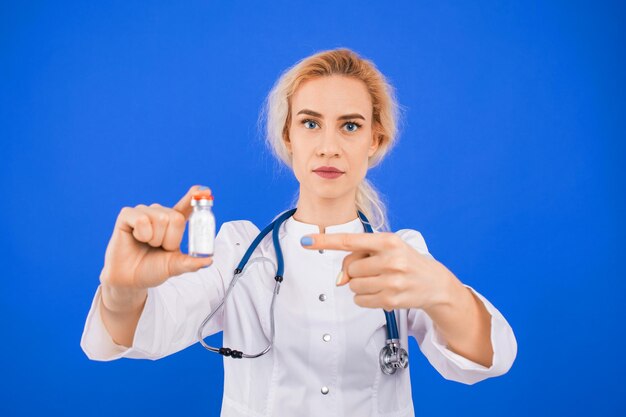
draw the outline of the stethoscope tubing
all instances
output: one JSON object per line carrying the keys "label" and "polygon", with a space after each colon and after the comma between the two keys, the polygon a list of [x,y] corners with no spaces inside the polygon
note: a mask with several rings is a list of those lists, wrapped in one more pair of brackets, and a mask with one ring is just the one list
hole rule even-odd
{"label": "stethoscope tubing", "polygon": [[[235,270],[233,277],[224,297],[218,306],[210,312],[198,329],[197,336],[201,344],[208,350],[235,358],[256,358],[268,352],[273,344],[275,332],[274,309],[275,299],[280,289],[280,285],[283,281],[284,261],[282,250],[279,240],[279,227],[288,218],[294,214],[297,209],[286,210],[260,232],[250,245]],[[265,259],[271,262],[270,258],[262,257],[255,258],[249,263],[250,257],[259,244],[270,231],[272,231],[272,238],[277,262],[275,280],[275,286],[270,307],[271,325],[271,332],[268,344],[262,351],[256,354],[247,354],[240,351],[224,347],[220,348],[211,347],[204,342],[202,333],[205,326],[218,311],[222,308],[245,268],[249,267],[251,263]],[[391,347],[393,355],[397,354],[398,350],[402,350],[399,346],[399,339],[395,312],[383,310],[386,318],[387,350]],[[358,214],[367,233],[374,233],[368,220],[362,212],[358,210]],[[381,365],[383,362],[383,354],[381,350]]]}

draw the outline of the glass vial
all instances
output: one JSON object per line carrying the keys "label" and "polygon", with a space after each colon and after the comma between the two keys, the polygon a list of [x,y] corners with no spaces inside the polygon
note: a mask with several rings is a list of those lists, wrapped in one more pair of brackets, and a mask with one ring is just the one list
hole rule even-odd
{"label": "glass vial", "polygon": [[194,194],[191,201],[191,205],[194,209],[189,218],[188,249],[189,255],[196,257],[208,257],[213,256],[216,224],[215,218],[211,208],[213,205],[213,197],[209,191],[201,191]]}

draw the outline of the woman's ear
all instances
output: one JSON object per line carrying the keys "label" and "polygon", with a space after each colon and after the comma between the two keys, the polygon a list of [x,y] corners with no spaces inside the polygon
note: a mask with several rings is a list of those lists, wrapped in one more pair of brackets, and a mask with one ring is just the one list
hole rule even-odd
{"label": "woman's ear", "polygon": [[368,155],[370,157],[374,156],[373,155],[378,149],[382,140],[382,135],[377,134],[379,133],[374,133],[372,136],[372,142],[370,148],[369,146]]}
{"label": "woman's ear", "polygon": [[290,141],[288,132],[285,132],[283,135],[283,141],[287,149],[290,154],[292,153],[292,146],[291,141]]}

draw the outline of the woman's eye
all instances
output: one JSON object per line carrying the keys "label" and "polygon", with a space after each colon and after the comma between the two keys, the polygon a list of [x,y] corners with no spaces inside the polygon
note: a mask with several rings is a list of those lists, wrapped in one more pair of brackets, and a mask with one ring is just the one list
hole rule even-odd
{"label": "woman's eye", "polygon": [[353,132],[354,132],[357,130],[362,126],[357,123],[353,122],[347,122],[344,126],[348,127],[348,131]]}
{"label": "woman's eye", "polygon": [[317,123],[311,120],[306,120],[302,122],[304,123],[305,128],[310,129],[315,128],[316,125],[317,127]]}

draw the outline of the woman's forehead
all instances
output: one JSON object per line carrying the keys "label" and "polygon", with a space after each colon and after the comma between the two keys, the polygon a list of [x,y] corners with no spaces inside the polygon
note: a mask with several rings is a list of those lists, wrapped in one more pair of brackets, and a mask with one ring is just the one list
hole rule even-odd
{"label": "woman's forehead", "polygon": [[367,118],[371,117],[372,107],[371,97],[364,82],[356,78],[341,76],[327,76],[307,80],[301,83],[293,95],[291,102],[293,114],[297,114],[302,110],[309,110],[320,114],[324,117],[334,117],[346,114],[357,113],[361,114]]}

